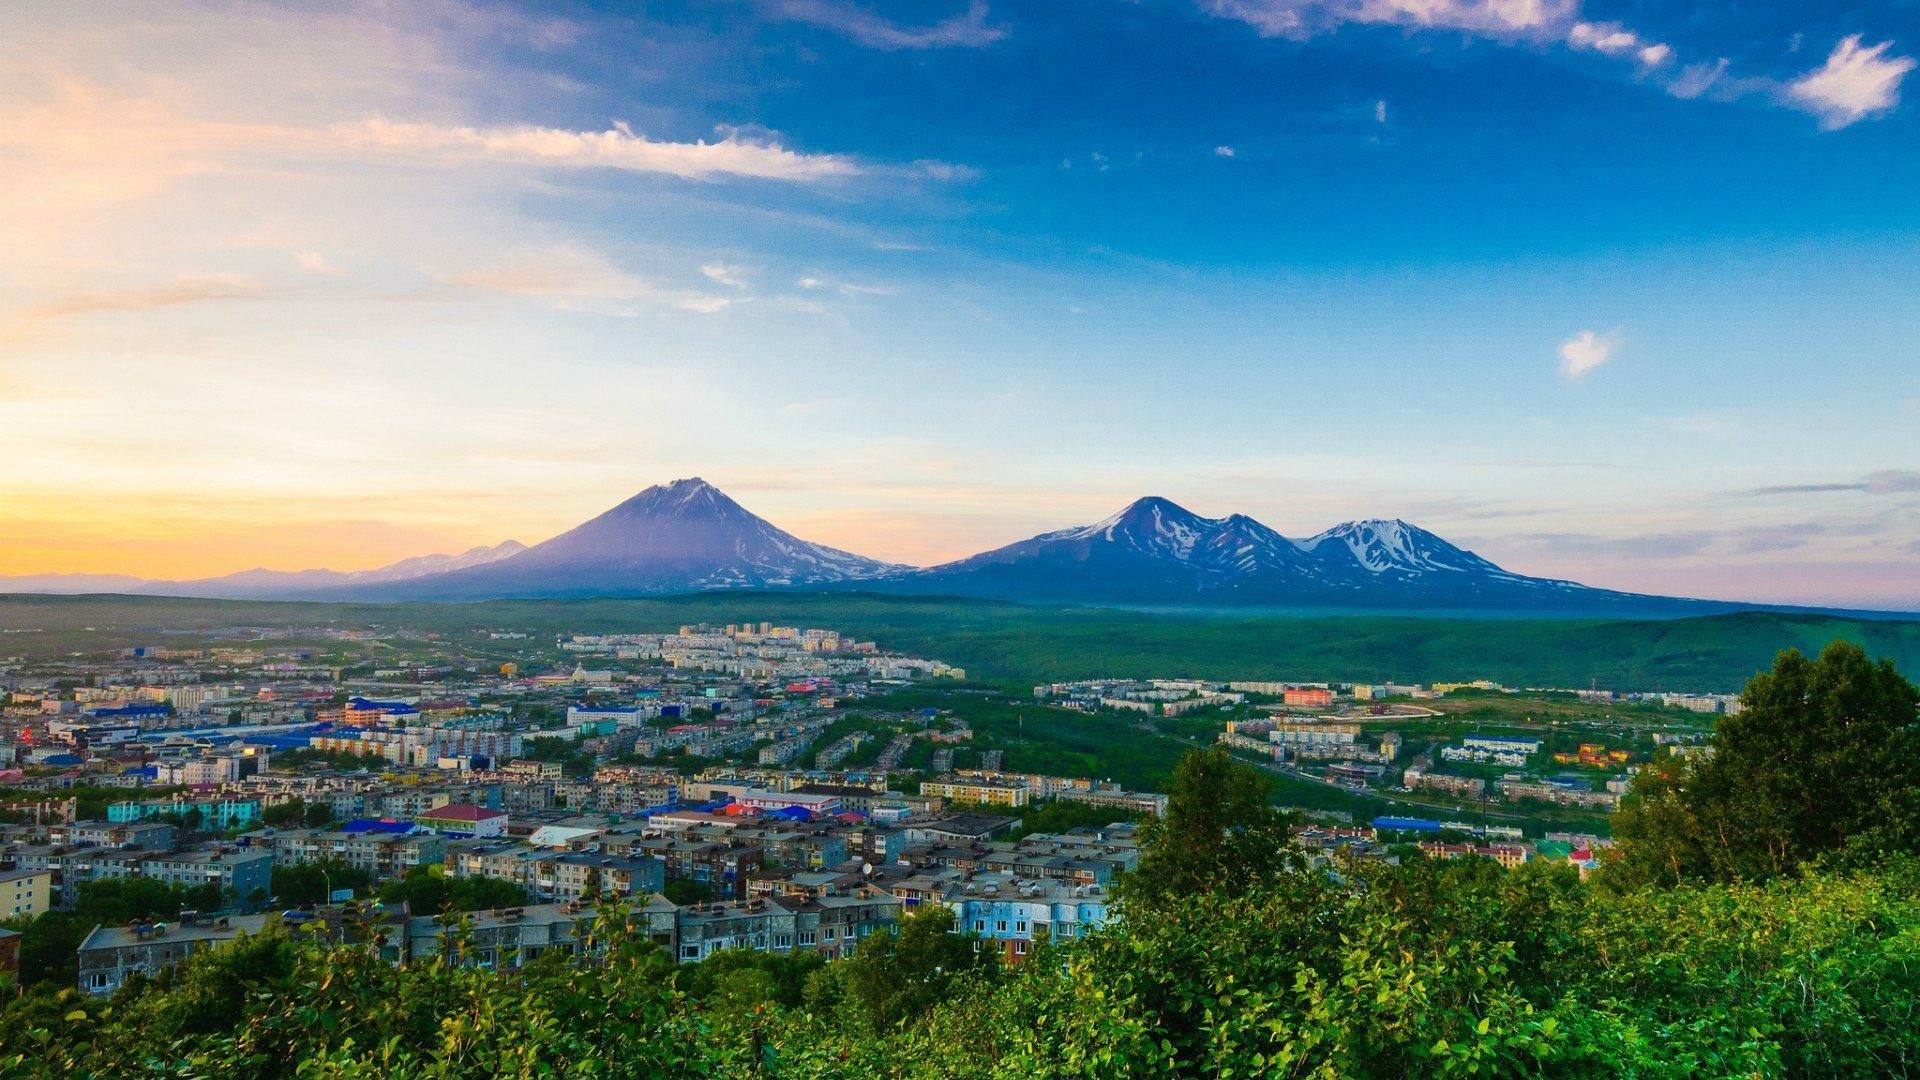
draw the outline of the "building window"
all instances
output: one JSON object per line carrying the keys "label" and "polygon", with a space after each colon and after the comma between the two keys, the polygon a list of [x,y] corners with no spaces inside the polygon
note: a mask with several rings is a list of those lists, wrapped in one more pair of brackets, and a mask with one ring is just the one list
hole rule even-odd
{"label": "building window", "polygon": [[1024,940],[1016,940],[1013,944],[1014,954],[1024,956],[1027,952],[1028,943]]}
{"label": "building window", "polygon": [[1017,920],[1015,926],[1015,932],[1025,934],[1028,930],[1028,924],[1026,920]]}
{"label": "building window", "polygon": [[1008,926],[1006,920],[996,920],[996,933],[1003,934],[1007,932]]}

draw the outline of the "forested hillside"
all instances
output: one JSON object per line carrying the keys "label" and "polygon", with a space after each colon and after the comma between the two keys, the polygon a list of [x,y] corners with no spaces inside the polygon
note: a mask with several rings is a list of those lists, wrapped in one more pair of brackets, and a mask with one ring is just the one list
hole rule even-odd
{"label": "forested hillside", "polygon": [[770,620],[831,628],[908,653],[964,666],[974,678],[1015,684],[1111,675],[1374,682],[1491,679],[1512,686],[1602,687],[1620,690],[1735,691],[1785,647],[1813,652],[1833,640],[1853,641],[1912,676],[1920,673],[1920,622],[1761,612],[1667,620],[1629,621],[1311,615],[1298,613],[1228,614],[1023,605],[975,600],[754,592],[726,592],[648,599],[503,601],[463,604],[345,604],[188,600],[152,597],[0,596],[0,653],[36,656],[192,639],[194,635],[231,627],[374,626],[447,634],[502,628],[548,633],[669,631],[683,624]]}

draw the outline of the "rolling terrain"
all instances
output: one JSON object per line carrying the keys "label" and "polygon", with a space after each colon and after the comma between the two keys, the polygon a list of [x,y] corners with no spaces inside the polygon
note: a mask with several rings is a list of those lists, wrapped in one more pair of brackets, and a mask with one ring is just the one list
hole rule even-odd
{"label": "rolling terrain", "polygon": [[1358,615],[1324,616],[1127,610],[1084,606],[1032,606],[972,599],[741,591],[665,597],[387,604],[209,600],[113,596],[0,596],[0,658],[203,639],[209,631],[232,627],[377,626],[443,633],[511,628],[537,633],[669,630],[684,623],[760,620],[825,627],[966,667],[973,678],[1007,684],[1110,675],[1364,681],[1490,678],[1509,685],[1732,692],[1785,647],[1812,653],[1836,638],[1853,641],[1911,674],[1920,673],[1920,622],[1767,612],[1651,620],[1518,620]]}

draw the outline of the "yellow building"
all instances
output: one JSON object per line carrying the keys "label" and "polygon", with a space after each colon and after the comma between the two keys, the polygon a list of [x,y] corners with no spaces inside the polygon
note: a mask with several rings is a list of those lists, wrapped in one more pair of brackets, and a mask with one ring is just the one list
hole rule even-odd
{"label": "yellow building", "polygon": [[1025,785],[983,780],[948,778],[923,781],[920,787],[920,795],[940,797],[953,802],[970,803],[983,806],[1020,807],[1028,805],[1031,793]]}
{"label": "yellow building", "polygon": [[30,870],[0,871],[0,921],[35,917],[49,910],[51,906],[53,873],[50,869]]}

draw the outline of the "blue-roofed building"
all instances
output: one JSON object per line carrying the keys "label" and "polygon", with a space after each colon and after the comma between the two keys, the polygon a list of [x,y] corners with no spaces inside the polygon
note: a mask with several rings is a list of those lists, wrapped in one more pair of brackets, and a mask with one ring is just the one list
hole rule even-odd
{"label": "blue-roofed building", "polygon": [[418,827],[414,822],[387,818],[380,819],[358,818],[341,825],[336,831],[350,833],[404,834],[414,831]]}
{"label": "blue-roofed building", "polygon": [[1384,816],[1375,818],[1371,824],[1376,833],[1382,831],[1401,831],[1438,833],[1442,827],[1439,822],[1423,819]]}
{"label": "blue-roofed building", "polygon": [[347,704],[348,714],[369,712],[393,716],[409,716],[418,715],[419,711],[418,707],[412,703],[400,701],[386,701],[356,696],[350,698]]}
{"label": "blue-roofed building", "polygon": [[119,706],[102,706],[85,710],[83,714],[92,719],[100,720],[135,721],[167,718],[172,712],[167,705],[155,703],[136,703]]}

